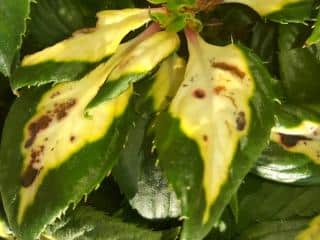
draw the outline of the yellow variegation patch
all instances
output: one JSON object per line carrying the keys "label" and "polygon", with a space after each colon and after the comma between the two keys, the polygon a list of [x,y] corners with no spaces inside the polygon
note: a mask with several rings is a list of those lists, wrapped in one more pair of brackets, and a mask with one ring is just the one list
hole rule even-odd
{"label": "yellow variegation patch", "polygon": [[320,240],[320,216],[319,216],[315,218],[311,221],[311,222],[308,228],[301,232],[296,238],[296,240]]}
{"label": "yellow variegation patch", "polygon": [[151,70],[158,65],[161,61],[167,57],[179,47],[180,41],[178,36],[176,33],[164,31],[162,31],[154,34],[147,38],[142,42],[135,48],[130,52],[124,56],[119,64],[115,68],[109,76],[108,81],[118,80],[122,76],[133,74],[145,73]]}
{"label": "yellow variegation patch", "polygon": [[261,0],[224,0],[224,3],[239,3],[244,4],[252,8],[253,9],[262,16],[265,16],[271,14],[280,10],[285,6],[289,4],[298,3],[296,2],[301,2],[301,0],[267,0],[269,1]]}
{"label": "yellow variegation patch", "polygon": [[287,128],[283,126],[277,126],[272,129],[271,136],[271,140],[279,144],[285,149],[290,152],[303,154],[309,157],[313,161],[317,164],[320,164],[320,124],[315,122],[308,121],[304,121],[299,125],[291,128]]}
{"label": "yellow variegation patch", "polygon": [[230,45],[225,47],[221,47],[210,45],[198,36],[194,34],[188,38],[189,54],[189,61],[187,66],[185,78],[178,92],[171,105],[170,110],[171,114],[180,120],[180,126],[183,132],[190,138],[196,141],[199,147],[203,161],[204,169],[203,185],[204,185],[206,201],[206,210],[203,221],[207,221],[210,213],[210,208],[217,198],[220,192],[221,187],[227,180],[230,170],[231,164],[241,137],[247,133],[250,123],[251,112],[249,106],[249,101],[254,89],[254,82],[249,72],[245,58],[239,49],[234,45]]}
{"label": "yellow variegation patch", "polygon": [[[167,105],[168,103],[175,94],[180,85],[183,80],[185,69],[185,63],[184,59],[175,55],[164,61],[157,73],[157,76],[154,83],[147,96],[152,96],[153,99],[154,109],[161,109]],[[167,98],[166,102],[162,101]]]}
{"label": "yellow variegation patch", "polygon": [[100,65],[94,70],[82,79],[77,81],[60,84],[54,87],[43,96],[37,107],[35,114],[26,125],[24,135],[24,140],[21,146],[21,150],[24,157],[23,167],[21,175],[22,187],[20,193],[20,201],[18,215],[18,222],[21,223],[26,208],[32,203],[42,181],[50,169],[56,168],[60,165],[83,146],[100,138],[105,134],[115,118],[123,113],[126,107],[132,92],[131,88],[117,98],[104,103],[90,110],[89,116],[85,116],[85,108],[90,101],[95,95],[107,77],[113,66],[112,61]]}
{"label": "yellow variegation patch", "polygon": [[150,21],[149,13],[149,9],[129,9],[125,10],[109,10],[103,11],[97,14],[98,20],[96,28],[82,30],[75,33],[73,37],[58,43],[39,52],[25,57],[22,62],[22,66],[28,66],[37,64],[48,61],[67,62],[73,61],[96,62],[114,53],[118,47],[121,41],[130,31],[140,27]]}

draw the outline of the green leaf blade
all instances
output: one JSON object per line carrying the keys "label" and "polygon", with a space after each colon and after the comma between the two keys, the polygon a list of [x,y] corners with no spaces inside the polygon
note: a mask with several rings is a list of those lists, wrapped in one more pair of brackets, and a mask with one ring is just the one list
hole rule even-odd
{"label": "green leaf blade", "polygon": [[15,1],[7,0],[2,0],[0,8],[0,71],[6,76],[10,76],[15,58],[19,55],[18,51],[22,44],[22,38],[25,33],[26,29],[26,21],[29,15],[30,9],[30,0],[19,0]]}

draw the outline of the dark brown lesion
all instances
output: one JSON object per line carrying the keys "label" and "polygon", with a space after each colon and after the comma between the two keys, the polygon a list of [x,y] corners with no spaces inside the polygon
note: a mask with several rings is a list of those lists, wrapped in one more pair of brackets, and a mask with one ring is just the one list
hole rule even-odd
{"label": "dark brown lesion", "polygon": [[37,169],[35,168],[31,165],[29,165],[27,169],[24,172],[21,177],[21,185],[26,188],[32,185],[36,178],[39,174],[41,170],[42,169]]}
{"label": "dark brown lesion", "polygon": [[28,127],[29,137],[25,143],[25,148],[29,148],[33,143],[39,133],[40,132],[47,128],[52,121],[52,118],[48,115],[46,114],[40,117],[36,120],[30,123]]}
{"label": "dark brown lesion", "polygon": [[220,69],[226,71],[230,72],[232,74],[237,76],[242,79],[246,76],[246,74],[236,66],[231,64],[229,64],[225,62],[212,62],[212,67]]}
{"label": "dark brown lesion", "polygon": [[313,140],[309,138],[304,136],[298,135],[288,135],[279,133],[281,143],[285,146],[289,148],[292,147],[296,146],[300,141]]}
{"label": "dark brown lesion", "polygon": [[197,88],[199,89],[195,89],[193,92],[193,95],[195,98],[202,99],[206,97],[206,93],[203,89]]}
{"label": "dark brown lesion", "polygon": [[71,136],[70,138],[70,142],[74,142],[76,138],[75,136]]}
{"label": "dark brown lesion", "polygon": [[243,131],[245,129],[246,125],[246,117],[244,112],[242,111],[237,114],[236,122],[236,126],[238,131]]}
{"label": "dark brown lesion", "polygon": [[207,135],[203,135],[203,141],[208,142],[208,136]]}
{"label": "dark brown lesion", "polygon": [[68,101],[57,104],[57,102],[54,106],[54,108],[53,112],[56,117],[57,120],[60,120],[66,117],[68,113],[69,110],[76,104],[76,100],[74,99],[69,99]]}

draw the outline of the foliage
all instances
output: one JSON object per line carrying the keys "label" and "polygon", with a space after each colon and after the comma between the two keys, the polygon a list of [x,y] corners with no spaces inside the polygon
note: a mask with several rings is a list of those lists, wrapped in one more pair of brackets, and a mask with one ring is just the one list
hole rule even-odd
{"label": "foliage", "polygon": [[307,240],[320,238],[319,220],[320,212],[320,102],[318,77],[320,73],[320,23],[319,2],[315,0],[230,0],[127,0],[123,1],[99,0],[1,0],[0,12],[0,130],[2,134],[0,150],[0,238],[28,240],[95,240],[99,239],[140,240],[237,240],[260,239]]}

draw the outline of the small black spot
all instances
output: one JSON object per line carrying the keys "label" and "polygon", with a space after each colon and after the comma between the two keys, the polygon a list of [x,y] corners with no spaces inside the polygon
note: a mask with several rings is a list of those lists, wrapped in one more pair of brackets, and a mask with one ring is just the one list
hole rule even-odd
{"label": "small black spot", "polygon": [[70,142],[74,142],[75,138],[75,136],[71,136],[70,138]]}
{"label": "small black spot", "polygon": [[239,112],[237,116],[236,121],[237,130],[242,131],[245,129],[246,123],[245,113],[241,111],[242,112]]}

